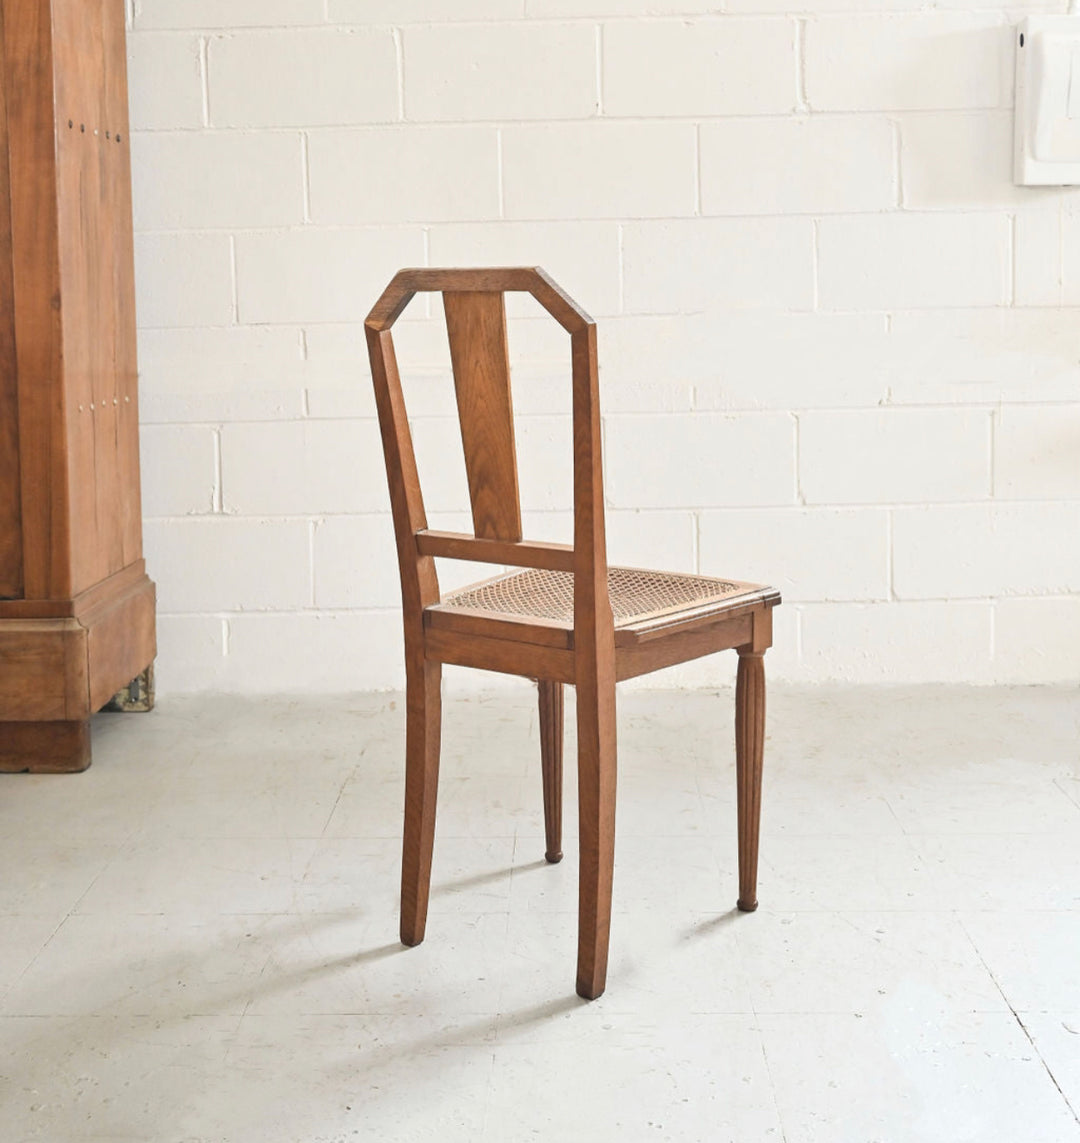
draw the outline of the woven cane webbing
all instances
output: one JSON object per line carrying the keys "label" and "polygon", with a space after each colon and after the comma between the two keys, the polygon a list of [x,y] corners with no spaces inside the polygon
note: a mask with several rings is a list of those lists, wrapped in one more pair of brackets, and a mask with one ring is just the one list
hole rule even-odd
{"label": "woven cane webbing", "polygon": [[[620,568],[608,568],[609,592],[616,626],[628,624],[646,617],[696,608],[754,589],[749,585],[698,576]],[[442,601],[443,608],[460,608],[573,623],[573,575],[567,572],[526,570],[507,575],[446,595]]]}

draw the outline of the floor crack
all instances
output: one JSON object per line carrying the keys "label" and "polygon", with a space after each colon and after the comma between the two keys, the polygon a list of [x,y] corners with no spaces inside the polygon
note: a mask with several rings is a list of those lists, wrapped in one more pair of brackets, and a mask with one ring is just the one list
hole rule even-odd
{"label": "floor crack", "polygon": [[1002,999],[1026,1038],[1037,1058],[1076,1122],[1080,1125],[1080,1115],[1062,1088],[1052,1069],[1043,1055],[1022,1018],[1009,999],[997,978],[983,956],[977,944],[968,931],[961,918],[956,917],[960,924],[977,956]]}

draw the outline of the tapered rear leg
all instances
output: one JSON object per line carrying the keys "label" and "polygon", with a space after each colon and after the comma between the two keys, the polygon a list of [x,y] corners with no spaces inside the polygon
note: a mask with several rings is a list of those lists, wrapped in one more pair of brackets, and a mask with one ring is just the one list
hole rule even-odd
{"label": "tapered rear leg", "polygon": [[615,829],[616,754],[615,688],[613,679],[596,685],[581,679],[577,687],[579,814],[579,936],[577,982],[577,994],[586,999],[595,999],[603,993],[606,983],[612,899]]}
{"label": "tapered rear leg", "polygon": [[739,887],[738,908],[746,913],[757,909],[757,881],[766,696],[763,653],[740,647],[736,691],[736,739]]}
{"label": "tapered rear leg", "polygon": [[563,857],[561,840],[562,822],[564,719],[564,691],[561,683],[539,679],[539,713],[546,844],[546,858],[549,863],[558,863]]}
{"label": "tapered rear leg", "polygon": [[441,664],[423,660],[407,676],[406,779],[401,895],[400,935],[402,943],[413,947],[424,939],[429,898],[437,796],[441,732]]}

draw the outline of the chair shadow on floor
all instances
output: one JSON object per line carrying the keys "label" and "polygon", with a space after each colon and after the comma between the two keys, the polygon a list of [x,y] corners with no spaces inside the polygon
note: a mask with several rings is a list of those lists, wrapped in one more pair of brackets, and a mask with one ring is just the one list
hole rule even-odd
{"label": "chair shadow on floor", "polygon": [[688,940],[708,936],[726,927],[736,921],[741,915],[740,910],[736,907],[718,915],[708,917],[704,920],[698,922],[684,930],[684,939]]}
{"label": "chair shadow on floor", "polygon": [[512,877],[525,872],[549,868],[549,863],[542,858],[533,862],[490,871],[450,881],[445,881],[432,887],[432,895],[443,895],[448,896],[471,889],[498,883],[504,880],[509,881]]}
{"label": "chair shadow on floor", "polygon": [[[334,930],[365,924],[372,914],[360,905],[353,911],[322,914],[270,914],[249,918],[256,943],[237,939],[237,927],[218,925],[209,917],[165,929],[158,943],[144,950],[137,978],[129,981],[129,992],[117,988],[118,963],[84,964],[74,971],[79,980],[65,983],[66,994],[109,998],[98,1011],[56,1013],[54,1018],[36,1021],[24,1044],[28,1060],[68,1060],[73,1068],[84,1051],[105,1059],[131,1040],[134,1025],[147,1020],[157,1029],[180,1026],[197,1017],[236,1017],[240,1022],[215,1042],[211,1056],[231,1057],[249,1009],[255,1015],[297,1022],[336,1012],[357,1022],[357,1050],[329,1067],[346,1086],[362,1078],[367,1100],[376,1101],[395,1090],[389,1078],[420,1056],[436,1057],[445,1050],[489,1047],[503,1036],[512,1039],[589,1006],[573,992],[512,1010],[503,1010],[489,982],[478,985],[477,1012],[429,1024],[416,994],[425,988],[421,977],[415,991],[402,989],[398,979],[370,988],[377,966],[416,952],[396,940],[337,952],[350,943],[350,933],[335,935]],[[104,1134],[137,1137],[143,1128],[137,1100],[119,1100],[119,1092],[102,1091],[103,1100],[96,1110],[98,1130]],[[210,1089],[218,1099],[228,1100],[238,1079],[226,1067],[211,1075],[204,1067],[193,1067],[176,1096],[197,1102]],[[436,890],[448,895],[549,866],[543,859],[444,882]],[[364,1029],[368,1019],[377,1028],[398,1016],[417,1016],[417,1029],[406,1020],[391,1043]],[[81,1020],[93,1021],[93,1035],[72,1052],[71,1025]],[[152,1067],[137,1079],[149,1101],[161,1077]],[[326,1060],[315,1055],[310,1063],[312,1088],[327,1075]],[[47,1126],[59,1136],[72,1127],[62,1113]],[[329,983],[328,995],[303,998],[305,987]],[[196,929],[206,936],[193,946],[191,936]]]}

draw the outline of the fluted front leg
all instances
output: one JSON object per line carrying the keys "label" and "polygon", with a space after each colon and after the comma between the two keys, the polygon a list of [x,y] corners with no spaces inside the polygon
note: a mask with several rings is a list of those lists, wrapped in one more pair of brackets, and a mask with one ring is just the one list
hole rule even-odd
{"label": "fluted front leg", "polygon": [[752,913],[757,907],[757,879],[766,698],[763,653],[740,649],[736,691],[736,752],[737,774],[739,883],[738,909]]}
{"label": "fluted front leg", "polygon": [[564,719],[564,696],[562,683],[539,679],[539,713],[546,844],[546,858],[549,863],[558,863],[563,857],[561,842],[562,820]]}

